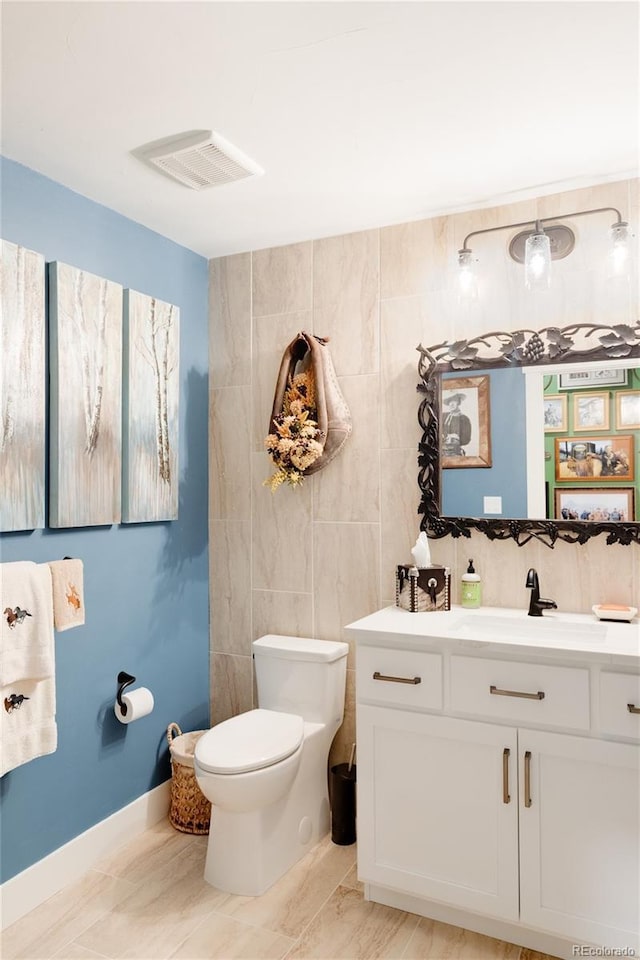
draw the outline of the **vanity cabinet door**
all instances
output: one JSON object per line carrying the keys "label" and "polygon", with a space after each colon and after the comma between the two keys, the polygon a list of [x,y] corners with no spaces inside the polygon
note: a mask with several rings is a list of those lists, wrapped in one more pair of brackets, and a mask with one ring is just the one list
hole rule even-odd
{"label": "vanity cabinet door", "polygon": [[640,949],[640,878],[638,872],[638,851],[640,847],[640,750],[637,746],[527,730],[519,730],[520,795],[520,856],[521,922],[572,939],[609,947]]}
{"label": "vanity cabinet door", "polygon": [[514,728],[358,704],[358,866],[361,879],[500,918],[518,920],[517,772],[517,734]]}

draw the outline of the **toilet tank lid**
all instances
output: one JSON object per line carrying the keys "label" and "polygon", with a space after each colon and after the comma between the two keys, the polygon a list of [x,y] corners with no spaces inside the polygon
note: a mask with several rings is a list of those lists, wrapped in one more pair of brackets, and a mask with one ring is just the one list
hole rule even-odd
{"label": "toilet tank lid", "polygon": [[296,637],[290,636],[266,635],[254,641],[253,646],[254,655],[289,660],[331,662],[347,656],[348,650],[348,644],[341,642]]}

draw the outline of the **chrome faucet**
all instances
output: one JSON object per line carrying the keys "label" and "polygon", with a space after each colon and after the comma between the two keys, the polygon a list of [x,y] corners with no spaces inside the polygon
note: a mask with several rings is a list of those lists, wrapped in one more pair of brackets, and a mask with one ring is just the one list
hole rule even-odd
{"label": "chrome faucet", "polygon": [[555,601],[541,598],[540,594],[538,574],[534,568],[530,568],[527,574],[526,583],[526,587],[531,590],[531,594],[528,615],[542,617],[544,609],[557,609],[557,605]]}

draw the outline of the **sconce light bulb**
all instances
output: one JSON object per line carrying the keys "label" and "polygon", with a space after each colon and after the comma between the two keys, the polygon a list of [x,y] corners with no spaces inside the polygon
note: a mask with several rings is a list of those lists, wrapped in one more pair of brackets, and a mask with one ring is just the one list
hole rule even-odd
{"label": "sconce light bulb", "polygon": [[551,266],[551,253],[549,237],[542,231],[531,234],[527,239],[525,246],[525,285],[530,289],[548,288],[550,284]]}
{"label": "sconce light bulb", "polygon": [[458,252],[459,278],[459,290],[460,298],[466,300],[472,300],[478,297],[477,280],[472,251],[467,249],[463,249]]}
{"label": "sconce light bulb", "polygon": [[534,278],[539,279],[543,274],[545,267],[545,259],[543,254],[539,252],[536,252],[531,255],[529,262],[529,270]]}
{"label": "sconce light bulb", "polygon": [[630,258],[630,240],[631,236],[628,223],[621,221],[612,225],[609,232],[609,272],[611,276],[623,276],[627,271]]}

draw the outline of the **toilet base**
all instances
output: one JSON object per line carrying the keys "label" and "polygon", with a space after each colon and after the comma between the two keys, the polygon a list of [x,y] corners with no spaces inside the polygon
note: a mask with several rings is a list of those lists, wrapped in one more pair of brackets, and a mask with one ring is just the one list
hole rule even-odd
{"label": "toilet base", "polygon": [[222,891],[245,896],[260,896],[288,870],[329,831],[330,821],[326,766],[329,747],[326,728],[318,724],[305,724],[305,738],[300,766],[292,788],[284,798],[263,808],[243,813],[233,812],[214,806],[212,810],[210,830],[204,876],[206,881]]}

